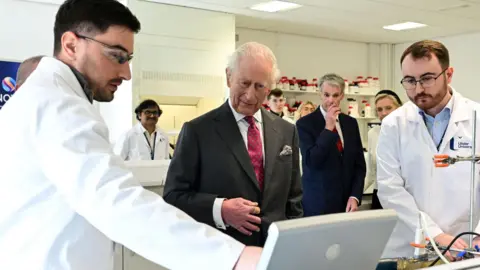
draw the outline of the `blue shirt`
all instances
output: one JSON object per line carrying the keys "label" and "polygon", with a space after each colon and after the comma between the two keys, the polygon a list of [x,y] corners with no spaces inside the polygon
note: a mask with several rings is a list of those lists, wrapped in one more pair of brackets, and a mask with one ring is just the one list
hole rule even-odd
{"label": "blue shirt", "polygon": [[450,100],[440,113],[433,117],[427,114],[422,110],[419,111],[423,118],[426,125],[428,131],[431,136],[436,147],[439,148],[449,123],[450,119],[453,102],[453,95]]}

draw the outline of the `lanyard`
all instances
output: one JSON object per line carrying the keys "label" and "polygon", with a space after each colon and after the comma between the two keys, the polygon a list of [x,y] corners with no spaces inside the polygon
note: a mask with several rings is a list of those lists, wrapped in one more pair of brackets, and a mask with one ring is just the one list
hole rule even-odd
{"label": "lanyard", "polygon": [[155,152],[156,140],[157,132],[155,132],[153,143],[153,149],[150,143],[150,141],[145,133],[143,133],[146,140],[148,144],[150,151],[151,160],[154,160]]}

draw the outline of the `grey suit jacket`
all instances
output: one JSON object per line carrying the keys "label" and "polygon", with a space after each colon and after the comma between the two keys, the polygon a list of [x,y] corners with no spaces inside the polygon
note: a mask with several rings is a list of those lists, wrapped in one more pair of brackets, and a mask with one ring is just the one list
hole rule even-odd
{"label": "grey suit jacket", "polygon": [[[215,227],[213,216],[213,205],[216,197],[231,199],[239,197],[259,203],[262,221],[260,232],[247,236],[228,226],[225,232],[245,244],[250,245],[263,246],[267,235],[268,226],[275,221],[303,217],[303,209],[301,204],[302,194],[301,182],[299,170],[299,149],[297,132],[295,126],[276,116],[262,109],[265,161],[264,190],[260,190],[248,152],[233,114],[227,101],[220,107],[185,124],[182,128],[176,148],[168,171],[163,198],[169,203],[179,208],[197,220]],[[292,155],[280,155],[285,145],[291,146]]]}

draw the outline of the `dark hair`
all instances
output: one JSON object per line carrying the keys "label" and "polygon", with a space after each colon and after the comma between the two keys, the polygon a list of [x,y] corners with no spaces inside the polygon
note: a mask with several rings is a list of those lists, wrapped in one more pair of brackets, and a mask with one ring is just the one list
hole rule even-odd
{"label": "dark hair", "polygon": [[116,0],[66,0],[60,7],[56,15],[54,27],[54,56],[61,52],[61,38],[64,33],[69,31],[77,33],[87,34],[89,33],[100,34],[105,33],[110,26],[123,26],[128,28],[135,33],[139,33],[141,25],[137,18],[132,14],[130,10],[121,3]]}
{"label": "dark hair", "polygon": [[402,102],[398,95],[393,91],[392,90],[384,89],[386,90],[382,90],[378,92],[375,96],[375,97],[379,97],[378,96],[383,94],[392,96],[398,103],[401,107],[402,103]]}
{"label": "dark hair", "polygon": [[153,107],[157,107],[159,111],[159,116],[161,116],[163,112],[160,108],[157,102],[153,100],[149,99],[142,101],[136,108],[134,112],[135,112],[137,120],[141,120],[140,119],[139,115],[142,114],[140,113],[146,109]]}
{"label": "dark hair", "polygon": [[267,98],[269,100],[272,96],[277,97],[282,97],[283,95],[283,91],[281,89],[277,88],[276,88],[272,90],[271,90]]}
{"label": "dark hair", "polygon": [[404,60],[407,56],[411,54],[414,60],[425,58],[430,59],[432,58],[432,54],[437,57],[443,70],[444,69],[448,68],[450,64],[449,61],[449,53],[447,48],[441,43],[437,41],[427,40],[423,40],[415,43],[409,46],[404,52],[400,60],[400,64],[402,64]]}

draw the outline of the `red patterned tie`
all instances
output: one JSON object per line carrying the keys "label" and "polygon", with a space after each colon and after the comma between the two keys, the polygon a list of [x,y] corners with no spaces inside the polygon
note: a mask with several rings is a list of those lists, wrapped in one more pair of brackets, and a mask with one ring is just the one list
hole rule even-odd
{"label": "red patterned tie", "polygon": [[248,122],[249,126],[248,131],[248,151],[255,173],[261,190],[263,190],[264,172],[263,160],[263,156],[261,136],[260,132],[255,123],[255,120],[253,116],[246,116],[244,119]]}
{"label": "red patterned tie", "polygon": [[[340,137],[339,137],[336,143],[337,148],[340,153],[344,152],[343,151],[343,147]],[[333,132],[337,133],[338,135],[338,129],[337,131],[336,126],[333,130]]]}

